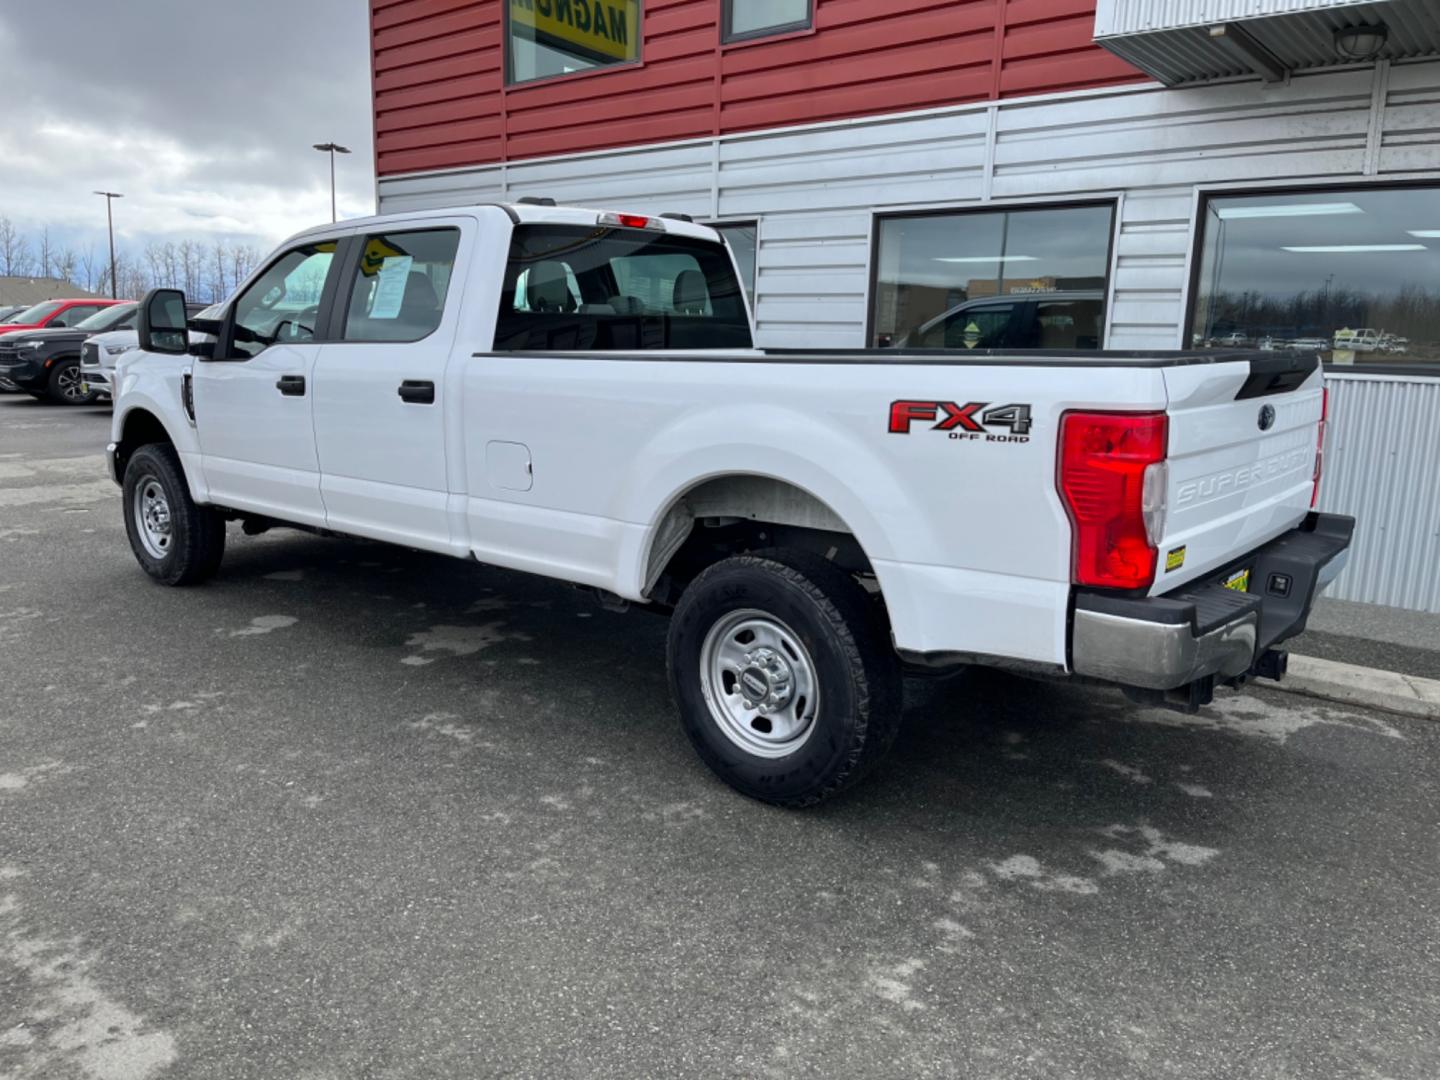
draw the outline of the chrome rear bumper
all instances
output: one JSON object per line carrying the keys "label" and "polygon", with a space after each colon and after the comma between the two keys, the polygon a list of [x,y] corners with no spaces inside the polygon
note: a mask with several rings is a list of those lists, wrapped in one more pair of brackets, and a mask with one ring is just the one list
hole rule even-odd
{"label": "chrome rear bumper", "polygon": [[[1174,593],[1155,597],[1130,597],[1094,592],[1076,592],[1071,632],[1071,670],[1076,674],[1142,690],[1168,691],[1206,680],[1230,681],[1254,673],[1265,651],[1303,631],[1315,597],[1344,569],[1355,519],[1312,512],[1301,526],[1231,564],[1206,583],[1193,583]],[[1236,592],[1218,583],[1238,569],[1250,569],[1250,592]]]}

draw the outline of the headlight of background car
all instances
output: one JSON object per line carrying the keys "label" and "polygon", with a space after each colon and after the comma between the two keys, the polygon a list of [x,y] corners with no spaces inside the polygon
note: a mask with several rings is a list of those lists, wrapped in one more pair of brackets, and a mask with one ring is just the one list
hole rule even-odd
{"label": "headlight of background car", "polygon": [[104,351],[107,356],[118,356],[139,346],[129,344],[109,344],[104,346]]}
{"label": "headlight of background car", "polygon": [[17,351],[27,351],[31,352],[38,351],[45,343],[42,341],[31,341],[19,344]]}

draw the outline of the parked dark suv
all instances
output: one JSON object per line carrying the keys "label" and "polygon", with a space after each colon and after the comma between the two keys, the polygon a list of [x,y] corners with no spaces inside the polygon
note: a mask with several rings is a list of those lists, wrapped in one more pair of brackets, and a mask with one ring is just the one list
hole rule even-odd
{"label": "parked dark suv", "polygon": [[96,396],[83,386],[80,371],[81,344],[92,334],[133,328],[137,306],[133,301],[106,307],[71,327],[50,327],[0,336],[0,381],[40,399],[47,399],[61,404],[78,405],[91,403]]}

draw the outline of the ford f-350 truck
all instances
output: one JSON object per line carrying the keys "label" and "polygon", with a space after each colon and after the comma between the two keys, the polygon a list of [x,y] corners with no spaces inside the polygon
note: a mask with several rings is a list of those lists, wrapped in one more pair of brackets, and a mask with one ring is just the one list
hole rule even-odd
{"label": "ford f-350 truck", "polygon": [[153,291],[137,317],[141,347],[121,369],[109,456],[135,558],[152,578],[174,586],[203,581],[220,566],[228,521],[254,531],[278,524],[383,541],[556,578],[592,589],[611,605],[636,605],[669,614],[668,673],[685,731],[709,767],[744,794],[789,806],[812,805],[863,776],[894,739],[905,669],[988,665],[1116,685],[1140,701],[1194,709],[1209,702],[1215,685],[1284,675],[1283,641],[1302,631],[1313,599],[1343,567],[1354,521],[1313,511],[1321,469],[1326,401],[1318,357],[1280,352],[1177,352],[756,349],[740,277],[719,234],[690,220],[525,203],[396,214],[326,226],[293,237],[241,286],[216,319],[187,320],[180,292]]}

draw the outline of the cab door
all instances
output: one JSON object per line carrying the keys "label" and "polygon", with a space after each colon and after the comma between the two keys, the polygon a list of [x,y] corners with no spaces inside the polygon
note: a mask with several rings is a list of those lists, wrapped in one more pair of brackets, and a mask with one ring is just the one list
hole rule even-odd
{"label": "cab door", "polygon": [[326,523],[313,430],[312,401],[313,369],[323,322],[334,302],[338,237],[299,244],[278,256],[237,295],[222,326],[213,355],[193,364],[193,400],[203,474],[213,503],[234,509],[253,511],[285,521],[322,526]]}
{"label": "cab door", "polygon": [[327,525],[334,530],[443,552],[464,553],[464,540],[452,534],[447,463],[447,426],[460,424],[458,397],[452,402],[445,378],[457,335],[469,236],[473,233],[474,219],[424,219],[412,223],[392,222],[382,231],[356,235],[349,245],[337,292],[329,339],[319,347],[314,370],[314,432]]}

